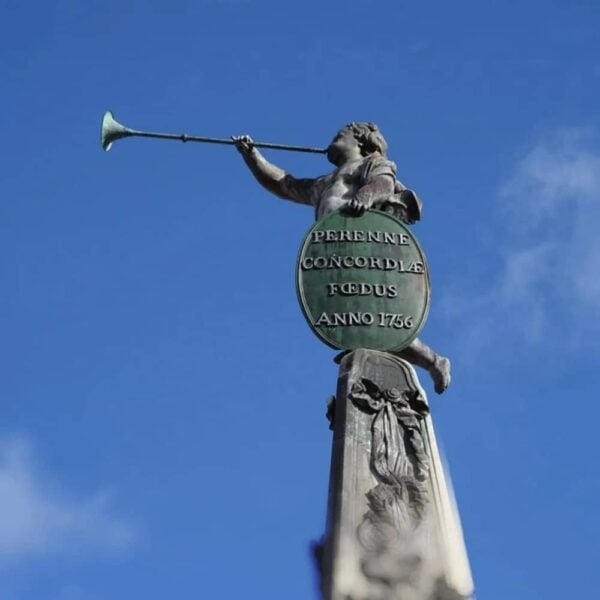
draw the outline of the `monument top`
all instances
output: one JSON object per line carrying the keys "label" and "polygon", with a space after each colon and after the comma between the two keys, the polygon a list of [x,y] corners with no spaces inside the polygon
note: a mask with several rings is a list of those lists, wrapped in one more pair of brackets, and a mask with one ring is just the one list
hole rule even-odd
{"label": "monument top", "polygon": [[[323,224],[317,224],[313,234],[328,230],[326,223],[337,218],[330,214],[335,213],[342,218],[359,217],[370,209],[388,213],[406,225],[420,220],[421,203],[417,195],[396,179],[396,164],[387,158],[387,144],[377,124],[353,122],[341,128],[328,146],[326,153],[329,160],[336,168],[330,173],[314,178],[297,178],[266,160],[256,147],[251,137],[246,135],[233,137],[239,151],[257,181],[270,192],[281,198],[313,207],[318,220],[324,218]],[[333,327],[349,327],[341,324],[344,319],[352,319],[352,327],[358,326],[356,319],[361,319],[362,326],[371,327],[379,317],[383,320],[382,331],[388,319],[392,329],[418,331],[426,316],[429,298],[429,286],[424,257],[414,238],[404,231],[395,233],[407,235],[415,255],[401,253],[388,256],[367,255],[363,257],[395,260],[400,274],[411,264],[415,281],[422,280],[419,306],[415,312],[383,309],[381,317],[377,314],[371,324],[356,316],[334,317],[332,322],[327,313],[313,314],[314,307],[307,308],[306,302],[302,302],[305,314],[314,320],[311,324],[320,328],[322,339],[334,347],[356,348],[361,342],[359,337],[349,340],[326,334],[326,328],[331,333]],[[405,339],[395,342],[385,341],[382,346],[368,339],[366,347],[381,348],[394,352],[413,364],[428,370],[438,393],[444,392],[450,382],[450,361],[439,355],[416,337],[408,335]],[[334,295],[347,291],[349,296],[356,295],[353,287],[338,288],[332,284],[341,283],[398,285],[394,282],[362,280],[322,280],[321,290]],[[302,248],[300,268],[303,290],[312,278],[308,268],[318,257],[310,254],[318,245],[318,236],[311,241]],[[351,246],[354,242],[339,238],[331,242]],[[411,317],[417,328],[407,327],[406,316]],[[390,296],[400,291],[388,287],[383,291]],[[355,230],[330,227],[338,232]],[[348,310],[343,312],[363,312],[358,310]],[[383,217],[368,216],[369,220]],[[372,288],[364,287],[358,289],[365,291]],[[353,267],[361,268],[354,262]],[[318,273],[314,279],[319,280]]]}

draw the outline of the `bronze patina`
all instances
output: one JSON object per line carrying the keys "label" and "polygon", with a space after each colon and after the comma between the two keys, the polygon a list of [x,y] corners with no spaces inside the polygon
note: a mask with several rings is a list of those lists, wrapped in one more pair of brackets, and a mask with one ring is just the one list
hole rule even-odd
{"label": "bronze patina", "polygon": [[310,327],[322,341],[337,349],[350,350],[361,348],[390,351],[401,351],[415,339],[425,322],[429,305],[429,278],[424,254],[415,238],[406,226],[392,215],[371,209],[358,216],[339,209],[321,217],[308,233],[302,246],[297,265],[297,286],[300,303]]}

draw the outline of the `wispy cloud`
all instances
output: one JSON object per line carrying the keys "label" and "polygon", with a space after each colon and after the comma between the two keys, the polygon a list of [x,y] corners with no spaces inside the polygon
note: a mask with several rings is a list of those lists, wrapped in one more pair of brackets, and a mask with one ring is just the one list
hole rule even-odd
{"label": "wispy cloud", "polygon": [[134,528],[126,521],[113,513],[110,494],[100,491],[86,498],[77,498],[59,485],[55,478],[40,469],[36,464],[32,444],[23,436],[0,437],[0,566],[5,567],[27,559],[54,554],[80,554],[88,552],[121,552],[130,548],[135,541],[136,535]]}
{"label": "wispy cloud", "polygon": [[469,315],[469,323],[465,331],[465,344],[472,353],[486,346],[508,343],[514,352],[520,347],[542,346],[556,351],[557,346],[579,343],[600,330],[600,162],[600,150],[595,148],[592,133],[579,129],[564,129],[540,139],[526,150],[498,195],[498,211],[502,217],[503,229],[500,233],[504,241],[499,252],[501,266],[495,277],[479,288],[456,288],[446,294],[445,306],[450,316]]}

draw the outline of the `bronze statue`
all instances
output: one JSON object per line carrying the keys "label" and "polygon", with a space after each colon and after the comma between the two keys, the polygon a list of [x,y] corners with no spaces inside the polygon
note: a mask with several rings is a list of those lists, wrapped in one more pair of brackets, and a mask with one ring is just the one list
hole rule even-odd
{"label": "bronze statue", "polygon": [[[336,168],[332,173],[315,178],[296,178],[265,159],[255,146],[251,137],[245,135],[232,138],[247,165],[259,183],[270,192],[281,198],[314,207],[317,219],[330,212],[342,208],[359,215],[368,208],[375,208],[392,214],[407,224],[411,224],[419,220],[421,203],[414,192],[405,188],[396,178],[396,165],[387,158],[387,144],[377,125],[370,123],[353,123],[341,128],[327,148],[327,158]],[[408,347],[395,354],[430,372],[437,393],[442,393],[450,384],[450,360],[436,353],[419,339],[415,339]]]}

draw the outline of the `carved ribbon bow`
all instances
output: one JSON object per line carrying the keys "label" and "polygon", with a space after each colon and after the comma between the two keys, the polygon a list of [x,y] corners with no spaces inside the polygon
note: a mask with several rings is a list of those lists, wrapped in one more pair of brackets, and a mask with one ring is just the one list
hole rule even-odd
{"label": "carved ribbon bow", "polygon": [[428,405],[418,390],[406,390],[402,392],[394,387],[382,390],[378,385],[366,378],[362,378],[351,387],[350,398],[357,406],[366,412],[375,415],[372,425],[372,453],[371,460],[372,468],[382,481],[393,485],[411,477],[423,482],[428,476],[429,464],[420,430],[420,422],[429,412]]}

